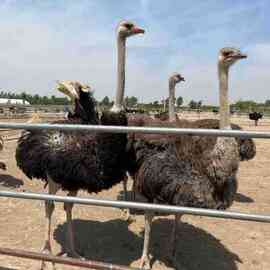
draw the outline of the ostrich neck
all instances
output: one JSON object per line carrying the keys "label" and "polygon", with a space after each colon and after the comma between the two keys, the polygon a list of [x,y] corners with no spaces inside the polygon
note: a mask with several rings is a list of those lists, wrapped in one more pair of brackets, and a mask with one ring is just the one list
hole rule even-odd
{"label": "ostrich neck", "polygon": [[92,97],[87,94],[82,93],[80,94],[80,98],[78,101],[76,98],[74,112],[73,114],[70,114],[69,118],[78,118],[82,120],[84,122],[90,124],[97,124],[98,122],[96,108],[95,103]]}
{"label": "ostrich neck", "polygon": [[175,113],[175,86],[176,84],[170,80],[169,83],[169,120],[170,122],[174,122],[176,120]]}
{"label": "ostrich neck", "polygon": [[117,91],[116,93],[114,107],[113,105],[112,111],[117,112],[121,111],[123,108],[124,91],[125,87],[125,68],[126,48],[126,38],[122,37],[118,35],[117,40]]}
{"label": "ostrich neck", "polygon": [[220,115],[220,129],[231,129],[230,120],[230,108],[229,104],[228,87],[228,79],[229,69],[220,65],[219,66],[219,89]]}

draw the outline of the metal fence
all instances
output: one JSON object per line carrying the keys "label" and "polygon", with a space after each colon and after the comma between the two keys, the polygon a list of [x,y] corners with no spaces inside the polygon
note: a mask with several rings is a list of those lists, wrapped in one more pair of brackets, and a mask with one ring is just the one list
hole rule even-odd
{"label": "metal fence", "polygon": [[[106,207],[125,208],[173,214],[180,213],[184,214],[205,216],[219,218],[234,219],[248,221],[261,222],[270,223],[270,216],[266,215],[261,215],[223,211],[195,208],[144,203],[121,201],[107,200],[88,198],[69,197],[35,193],[22,192],[0,191],[0,197],[6,197],[22,199],[41,200],[45,201],[66,202],[70,202],[78,204]],[[73,125],[51,124],[33,124],[11,123],[0,123],[0,128],[35,130],[51,130],[74,131],[94,132],[119,133],[143,133],[168,134],[198,136],[215,136],[230,137],[253,138],[270,138],[270,132],[262,132],[230,130],[193,129],[146,127],[106,126],[94,125]],[[0,254],[25,258],[29,258],[37,260],[51,261],[57,263],[96,269],[113,269],[118,270],[135,269],[122,266],[113,265],[100,262],[88,261],[81,262],[83,261],[72,259],[62,259],[58,257],[45,255],[44,254],[0,248]]]}

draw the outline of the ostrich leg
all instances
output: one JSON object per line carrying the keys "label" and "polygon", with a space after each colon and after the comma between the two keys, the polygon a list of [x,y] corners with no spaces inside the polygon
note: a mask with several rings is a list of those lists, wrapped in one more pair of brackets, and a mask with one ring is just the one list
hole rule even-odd
{"label": "ostrich leg", "polygon": [[[75,241],[73,224],[72,219],[72,213],[73,203],[64,203],[64,209],[66,213],[67,225],[67,237],[68,247],[68,251],[67,253],[71,256],[75,258],[80,258],[81,260],[81,256],[76,252],[75,247]],[[69,196],[75,196],[77,195],[77,191],[73,191],[66,194]]]}
{"label": "ostrich leg", "polygon": [[[50,254],[52,253],[51,244],[51,220],[54,209],[55,208],[54,203],[53,201],[45,201],[45,210],[46,224],[47,230],[45,233],[45,243],[44,247],[42,251],[43,253]],[[53,182],[49,176],[48,177],[48,190],[50,195],[55,195],[59,188],[58,185]],[[55,269],[54,263],[49,263],[42,261],[41,266],[41,270],[43,270],[48,269],[48,265],[52,265],[52,269]]]}
{"label": "ostrich leg", "polygon": [[[130,209],[123,209],[122,215],[125,221],[129,222],[127,223],[133,223],[131,222],[135,221],[131,214],[130,213]],[[124,199],[126,201],[128,201],[127,188],[128,176],[125,176],[124,180],[123,178],[123,183]],[[135,201],[135,197],[134,184],[134,180],[133,182],[133,186],[131,192],[131,201]]]}
{"label": "ostrich leg", "polygon": [[150,238],[151,234],[151,230],[152,222],[154,215],[154,213],[150,212],[146,212],[145,215],[145,225],[144,242],[143,251],[140,264],[140,268],[143,269],[151,269],[150,263],[149,248]]}
{"label": "ostrich leg", "polygon": [[124,199],[126,202],[128,200],[127,189],[128,176],[125,176],[123,180],[123,185]]}

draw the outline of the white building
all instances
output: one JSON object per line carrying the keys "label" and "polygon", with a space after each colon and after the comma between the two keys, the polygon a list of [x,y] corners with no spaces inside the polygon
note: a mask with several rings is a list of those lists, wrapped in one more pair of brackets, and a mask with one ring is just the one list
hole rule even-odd
{"label": "white building", "polygon": [[6,105],[13,104],[17,105],[15,104],[20,105],[29,105],[31,104],[27,101],[22,99],[12,99],[4,98],[0,98],[0,105]]}

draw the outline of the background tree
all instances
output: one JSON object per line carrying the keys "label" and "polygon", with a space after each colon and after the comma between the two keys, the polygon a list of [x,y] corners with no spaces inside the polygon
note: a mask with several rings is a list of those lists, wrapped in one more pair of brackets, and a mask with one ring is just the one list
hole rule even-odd
{"label": "background tree", "polygon": [[106,96],[102,99],[101,104],[101,105],[106,106],[110,106],[110,100],[108,96]]}
{"label": "background tree", "polygon": [[183,102],[183,98],[180,96],[179,96],[176,101],[176,103],[178,107],[182,106]]}
{"label": "background tree", "polygon": [[270,106],[270,100],[266,100],[265,102],[265,106]]}
{"label": "background tree", "polygon": [[137,105],[138,101],[137,97],[133,96],[129,97],[127,96],[125,99],[125,103],[127,107],[135,107],[133,106]]}
{"label": "background tree", "polygon": [[193,100],[192,99],[189,103],[189,108],[192,109],[196,109],[197,107],[197,102]]}

